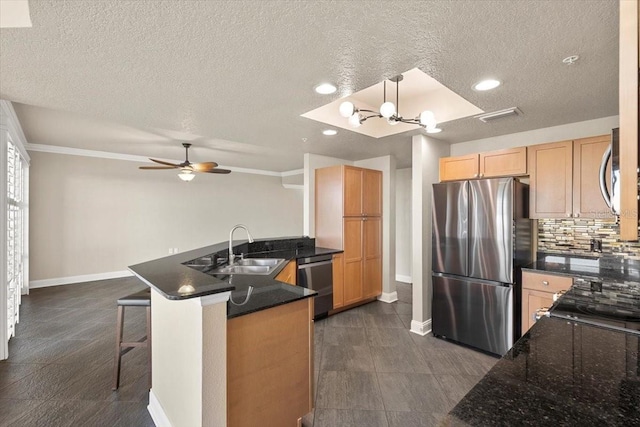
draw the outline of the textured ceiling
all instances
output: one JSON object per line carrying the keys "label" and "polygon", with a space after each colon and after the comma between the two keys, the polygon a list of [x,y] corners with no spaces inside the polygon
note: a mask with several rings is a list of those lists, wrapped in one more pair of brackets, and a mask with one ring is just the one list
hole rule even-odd
{"label": "textured ceiling", "polygon": [[[354,160],[388,154],[396,154],[400,168],[411,164],[410,136],[420,130],[378,139],[343,130],[335,138],[321,135],[324,125],[299,115],[416,66],[485,112],[518,105],[525,115],[484,124],[470,117],[442,124],[441,140],[459,142],[617,114],[618,1],[405,1],[399,2],[323,1],[70,1],[30,1],[32,28],[0,29],[0,98],[23,104],[15,107],[29,142],[180,159],[183,150],[177,141],[186,136],[201,146],[200,153],[226,165],[283,171],[302,167],[305,151]],[[502,80],[503,86],[484,94],[471,89],[472,84],[489,75]],[[312,88],[323,81],[335,82],[340,90],[332,96],[317,95]],[[573,53],[581,56],[579,63],[567,67],[560,61]],[[193,158],[200,159],[197,146]]]}

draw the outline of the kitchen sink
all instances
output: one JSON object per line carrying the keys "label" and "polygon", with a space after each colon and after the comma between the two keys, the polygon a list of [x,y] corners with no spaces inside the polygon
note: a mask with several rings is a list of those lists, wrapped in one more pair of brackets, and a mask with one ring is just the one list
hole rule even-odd
{"label": "kitchen sink", "polygon": [[285,261],[285,259],[273,259],[262,258],[258,259],[242,259],[231,265],[220,267],[212,271],[213,274],[235,274],[258,275],[268,275]]}
{"label": "kitchen sink", "polygon": [[280,264],[285,259],[267,258],[249,258],[247,259],[242,259],[235,262],[236,265],[247,266],[276,266]]}

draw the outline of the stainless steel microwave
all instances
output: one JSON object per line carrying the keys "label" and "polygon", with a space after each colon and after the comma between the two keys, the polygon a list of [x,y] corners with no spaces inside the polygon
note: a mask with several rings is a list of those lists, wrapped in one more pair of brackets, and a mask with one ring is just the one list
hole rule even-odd
{"label": "stainless steel microwave", "polygon": [[[614,128],[612,132],[611,144],[604,154],[602,160],[599,173],[600,189],[604,200],[614,215],[619,216],[620,214],[620,179],[619,156],[619,128]],[[607,181],[606,177],[607,163],[611,160],[611,188],[607,188]]]}

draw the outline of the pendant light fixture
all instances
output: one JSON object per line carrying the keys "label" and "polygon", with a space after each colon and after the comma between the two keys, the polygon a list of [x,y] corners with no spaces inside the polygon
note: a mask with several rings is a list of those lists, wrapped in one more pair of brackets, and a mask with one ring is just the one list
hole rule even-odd
{"label": "pendant light fixture", "polygon": [[[348,101],[343,102],[338,109],[341,116],[347,118],[350,125],[355,128],[361,126],[367,119],[374,118],[384,118],[389,125],[395,125],[399,123],[416,124],[425,129],[430,133],[435,130],[437,125],[434,113],[429,110],[422,111],[418,117],[409,119],[403,118],[399,113],[399,84],[403,79],[402,74],[389,79],[396,84],[396,103],[386,100],[386,79],[383,83],[383,102],[378,111],[357,108],[352,102]],[[370,113],[368,116],[361,113]]]}

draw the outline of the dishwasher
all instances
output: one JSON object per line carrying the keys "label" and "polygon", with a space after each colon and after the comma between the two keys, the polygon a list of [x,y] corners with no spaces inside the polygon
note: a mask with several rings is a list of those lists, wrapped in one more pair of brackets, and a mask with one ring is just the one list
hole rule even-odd
{"label": "dishwasher", "polygon": [[299,286],[314,290],[318,293],[314,299],[314,318],[326,317],[327,313],[333,308],[333,289],[332,266],[332,255],[324,255],[314,256],[298,259],[298,267],[297,284]]}

